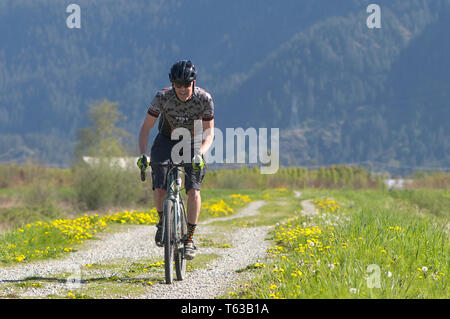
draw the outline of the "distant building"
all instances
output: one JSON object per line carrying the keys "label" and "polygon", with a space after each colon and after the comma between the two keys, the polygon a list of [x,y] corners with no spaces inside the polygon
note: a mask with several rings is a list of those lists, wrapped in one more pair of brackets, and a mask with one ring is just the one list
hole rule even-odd
{"label": "distant building", "polygon": [[[134,169],[132,168],[138,169],[137,164],[138,157],[110,157],[109,160],[110,167],[119,167],[125,169]],[[83,161],[90,165],[96,165],[100,163],[100,159],[101,158],[84,156]]]}
{"label": "distant building", "polygon": [[411,179],[386,179],[385,182],[388,188],[389,189],[393,189],[397,190],[401,189],[405,189],[406,184],[412,183],[414,181]]}

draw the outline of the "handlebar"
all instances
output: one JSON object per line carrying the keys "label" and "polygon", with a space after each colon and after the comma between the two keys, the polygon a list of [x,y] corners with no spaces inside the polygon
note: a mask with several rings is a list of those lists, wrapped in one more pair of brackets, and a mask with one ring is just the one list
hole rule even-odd
{"label": "handlebar", "polygon": [[[182,163],[164,162],[149,162],[148,165],[148,167],[154,166],[167,167],[187,167],[192,165],[192,163]],[[145,181],[146,179],[146,171],[141,169],[141,181]]]}
{"label": "handlebar", "polygon": [[164,162],[149,162],[149,166],[153,166],[170,167],[187,167],[192,165],[192,163],[182,163]]}

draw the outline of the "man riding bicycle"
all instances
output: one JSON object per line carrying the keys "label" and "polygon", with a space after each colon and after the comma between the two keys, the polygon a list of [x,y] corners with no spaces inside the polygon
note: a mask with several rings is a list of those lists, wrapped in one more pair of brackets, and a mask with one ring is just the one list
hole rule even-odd
{"label": "man riding bicycle", "polygon": [[[175,128],[185,128],[192,132],[194,131],[194,121],[201,120],[203,131],[200,148],[194,150],[194,143],[191,143],[192,165],[185,168],[185,186],[187,197],[187,234],[185,240],[185,258],[189,260],[195,258],[196,250],[193,239],[201,206],[200,186],[205,174],[205,164],[203,156],[212,144],[214,128],[214,105],[210,94],[204,90],[196,86],[197,71],[191,61],[181,60],[172,65],[169,75],[169,79],[172,84],[172,88],[166,88],[158,92],[151,103],[139,134],[139,146],[141,155],[138,161],[138,167],[146,170],[143,163],[147,163],[146,154],[150,130],[159,118],[158,133],[152,145],[150,154],[151,162],[163,162],[171,159],[171,152],[173,147],[180,140],[171,140],[171,134]],[[155,166],[152,170],[152,179],[154,194],[154,199],[159,217],[155,241],[158,246],[162,247],[162,223],[163,205],[166,195],[167,179],[167,167]]]}

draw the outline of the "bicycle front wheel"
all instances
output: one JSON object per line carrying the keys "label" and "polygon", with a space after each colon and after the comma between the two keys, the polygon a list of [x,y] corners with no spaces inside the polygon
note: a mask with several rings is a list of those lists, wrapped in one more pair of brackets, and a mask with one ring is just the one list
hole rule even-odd
{"label": "bicycle front wheel", "polygon": [[171,284],[173,281],[173,268],[174,248],[175,244],[173,241],[174,236],[173,235],[174,214],[173,210],[174,208],[172,200],[166,200],[164,203],[164,252],[165,274],[165,278],[166,284]]}
{"label": "bicycle front wheel", "polygon": [[178,280],[183,280],[185,275],[186,267],[186,260],[184,257],[184,238],[187,233],[186,214],[183,202],[181,198],[178,205],[179,213],[179,222],[176,226],[177,237],[179,241],[176,243],[175,248],[174,256],[175,262],[176,275]]}

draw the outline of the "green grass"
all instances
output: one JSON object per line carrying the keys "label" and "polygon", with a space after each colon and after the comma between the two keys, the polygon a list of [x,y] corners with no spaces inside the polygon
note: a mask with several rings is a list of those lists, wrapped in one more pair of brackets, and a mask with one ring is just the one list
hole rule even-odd
{"label": "green grass", "polygon": [[[202,248],[214,247],[215,248],[231,248],[231,245],[224,240],[225,235],[220,236],[220,235],[215,234],[212,239],[211,236],[198,235],[196,241],[197,242],[199,247]],[[219,237],[223,237],[219,239],[218,240]]]}
{"label": "green grass", "polygon": [[[407,205],[394,199],[386,191],[355,191],[351,190],[329,191],[324,190],[316,193],[314,197],[318,198],[325,196],[334,198],[343,205],[337,213],[325,212],[310,218],[296,216],[276,227],[272,234],[275,244],[269,253],[272,257],[264,267],[249,267],[245,270],[254,273],[255,279],[250,283],[248,288],[234,293],[233,298],[448,298],[449,242],[448,227],[431,213],[418,213],[412,205]],[[309,197],[315,193],[306,191],[303,196]],[[318,228],[311,228],[314,223]]]}
{"label": "green grass", "polygon": [[45,197],[39,197],[35,199],[41,200],[45,200],[50,195],[54,196],[54,200],[76,200],[76,189],[71,186],[56,186],[48,184],[42,183],[37,183],[35,184],[18,187],[0,188],[0,198],[7,199],[9,198],[14,199],[20,199],[25,200],[29,197],[40,195],[45,195]]}
{"label": "green grass", "polygon": [[[220,217],[232,215],[236,213],[240,209],[248,204],[248,203],[241,199],[233,199],[232,195],[236,195],[247,196],[251,200],[255,200],[260,198],[261,196],[257,190],[201,190],[202,205],[199,217],[199,222],[207,220],[216,217]],[[216,206],[216,208],[212,208],[211,206]]]}
{"label": "green grass", "polygon": [[[277,225],[271,234],[274,244],[262,266],[251,265],[239,271],[252,273],[253,280],[247,283],[247,288],[234,292],[233,298],[448,298],[449,245],[448,190],[420,190],[408,191],[303,189],[301,198],[294,198],[292,191],[280,189],[250,190],[212,190],[206,189],[202,191],[202,201],[226,199],[232,194],[248,195],[254,200],[265,200],[267,204],[260,208],[258,215],[211,223],[219,232],[232,231],[232,227],[249,227]],[[98,296],[105,289],[113,295],[131,294],[133,290],[142,291],[148,284],[142,278],[151,281],[163,280],[163,273],[157,268],[150,270],[146,268],[148,261],[139,261],[115,271],[116,275],[99,280],[91,280],[85,296]],[[324,211],[319,214],[308,217],[300,216],[302,199],[334,198],[341,206],[337,212]],[[11,233],[0,238],[0,245],[6,246],[12,243],[21,244],[28,240],[26,250],[40,250],[51,241],[40,233],[31,233],[25,237],[17,237],[16,241],[6,240]],[[189,265],[193,268],[203,267],[217,256],[200,254]],[[227,242],[219,237],[203,237],[202,245],[216,247]],[[23,212],[22,221],[31,218],[32,213]],[[61,235],[55,232],[54,238],[56,246]],[[51,214],[42,213],[42,218],[53,219]],[[103,266],[93,265],[92,271]],[[113,227],[113,231],[119,231],[121,227]],[[56,256],[40,256],[47,259]],[[4,216],[13,215],[13,210]],[[235,207],[235,214],[241,207]],[[203,215],[204,219],[213,217]],[[123,284],[118,286],[117,279]]]}
{"label": "green grass", "polygon": [[0,188],[0,196],[9,197],[19,197],[22,192],[23,188]]}
{"label": "green grass", "polygon": [[75,201],[74,193],[74,189],[70,187],[56,187],[52,186],[46,187],[41,185],[39,186],[26,186],[19,188],[0,189],[0,203],[6,203],[5,207],[0,207],[0,233],[13,230],[20,227],[25,224],[37,221],[50,221],[55,219],[81,215],[83,212],[73,205]]}
{"label": "green grass", "polygon": [[297,209],[300,202],[300,198],[294,198],[294,194],[292,190],[276,189],[268,189],[261,191],[253,190],[249,191],[241,190],[237,190],[237,193],[250,196],[254,200],[264,200],[266,204],[259,208],[259,213],[253,216],[241,217],[237,217],[230,220],[221,220],[213,221],[207,225],[216,227],[219,231],[230,231],[230,227],[251,227],[268,226],[273,225],[282,220],[292,215],[293,210]]}
{"label": "green grass", "polygon": [[157,215],[156,210],[136,211],[138,212],[123,211],[113,214],[103,216],[93,215],[90,216],[86,215],[73,219],[58,219],[46,222],[40,221],[32,223],[26,224],[22,227],[10,232],[0,235],[0,263],[7,264],[17,262],[26,262],[39,259],[55,258],[77,249],[87,240],[95,238],[96,234],[105,230],[108,225],[123,224],[151,225],[157,222]]}
{"label": "green grass", "polygon": [[442,217],[448,220],[450,217],[450,190],[434,190],[423,189],[419,190],[390,191],[389,194],[394,198],[403,200],[416,205],[422,209],[426,209],[429,213],[434,215],[438,217]]}
{"label": "green grass", "polygon": [[[253,199],[257,199],[261,198],[260,192],[259,190],[237,189],[202,189],[200,193],[201,193],[202,202],[203,201],[205,201],[213,199],[222,199],[231,195],[234,194],[248,195],[249,196]],[[185,194],[183,192],[183,197],[186,198]]]}
{"label": "green grass", "polygon": [[0,224],[2,224],[4,229],[9,230],[13,230],[20,227],[25,224],[34,222],[39,221],[49,221],[60,218],[65,217],[62,211],[57,207],[51,204],[44,204],[46,205],[24,206],[5,208],[0,208]]}

